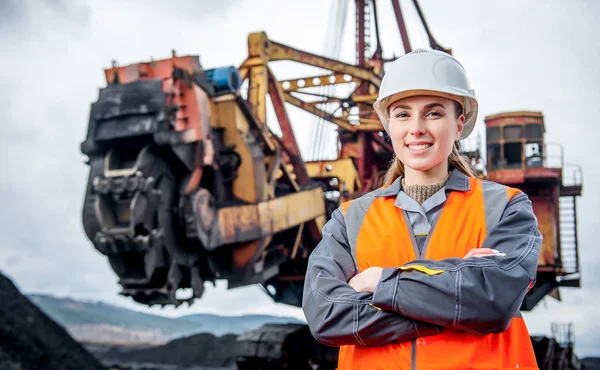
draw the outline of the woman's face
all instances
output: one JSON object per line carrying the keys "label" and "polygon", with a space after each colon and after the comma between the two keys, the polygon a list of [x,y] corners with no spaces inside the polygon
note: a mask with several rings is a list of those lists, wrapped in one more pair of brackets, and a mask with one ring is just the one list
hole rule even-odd
{"label": "woman's face", "polygon": [[459,140],[465,120],[464,114],[457,118],[456,103],[452,100],[446,98],[429,96],[417,96],[399,100],[391,104],[388,110],[390,118],[389,123],[389,131],[395,154],[404,165],[416,171],[425,172],[443,166],[447,169],[448,157],[452,150],[455,141]]}

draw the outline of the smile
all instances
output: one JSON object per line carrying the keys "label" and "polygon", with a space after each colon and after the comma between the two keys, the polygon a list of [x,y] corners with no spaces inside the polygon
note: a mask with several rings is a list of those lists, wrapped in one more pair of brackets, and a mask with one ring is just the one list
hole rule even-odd
{"label": "smile", "polygon": [[415,151],[416,152],[425,150],[432,146],[432,144],[414,144],[412,145],[407,145],[407,146],[411,151]]}

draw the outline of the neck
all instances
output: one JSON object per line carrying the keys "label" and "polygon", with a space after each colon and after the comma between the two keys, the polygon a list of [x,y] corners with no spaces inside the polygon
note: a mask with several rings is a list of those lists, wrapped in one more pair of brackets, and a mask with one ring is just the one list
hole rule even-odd
{"label": "neck", "polygon": [[448,162],[447,160],[428,170],[424,171],[418,171],[411,168],[407,166],[404,167],[404,182],[407,186],[416,185],[429,185],[436,184],[440,182],[445,181],[448,175]]}

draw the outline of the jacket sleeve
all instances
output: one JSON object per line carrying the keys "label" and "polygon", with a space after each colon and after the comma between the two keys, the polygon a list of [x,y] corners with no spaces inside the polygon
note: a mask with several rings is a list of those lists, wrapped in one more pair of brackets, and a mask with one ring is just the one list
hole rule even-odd
{"label": "jacket sleeve", "polygon": [[304,287],[302,307],[312,334],[318,342],[329,346],[356,345],[379,345],[407,341],[417,337],[439,333],[437,326],[425,323],[400,315],[393,311],[382,310],[372,305],[372,293],[357,293],[347,282],[358,272],[349,247],[344,220],[340,209],[336,209],[323,229],[323,238],[309,258]]}
{"label": "jacket sleeve", "polygon": [[399,268],[386,268],[374,294],[374,305],[386,310],[392,310],[402,315],[442,326],[479,334],[499,333],[507,329],[513,317],[519,312],[523,299],[535,280],[542,239],[530,200],[524,193],[519,192],[508,202],[498,223],[488,233],[481,247],[495,249],[502,253],[501,255],[463,259],[459,258],[452,258],[439,261],[426,260],[414,261]]}

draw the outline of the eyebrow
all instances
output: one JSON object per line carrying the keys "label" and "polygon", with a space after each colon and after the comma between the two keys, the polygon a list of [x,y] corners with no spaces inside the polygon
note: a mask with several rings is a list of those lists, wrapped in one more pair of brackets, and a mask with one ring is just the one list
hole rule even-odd
{"label": "eyebrow", "polygon": [[445,109],[446,108],[443,104],[439,103],[431,103],[427,105],[423,108],[427,109],[435,107],[440,107]]}
{"label": "eyebrow", "polygon": [[[423,108],[425,109],[429,109],[435,107],[440,107],[445,109],[446,108],[443,104],[439,103],[435,102],[437,103],[432,103],[428,104]],[[411,110],[411,107],[407,105],[398,105],[392,108],[393,110],[398,109],[404,109]]]}

